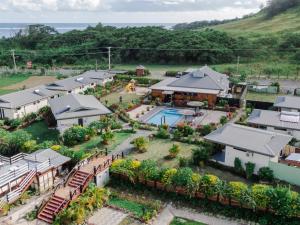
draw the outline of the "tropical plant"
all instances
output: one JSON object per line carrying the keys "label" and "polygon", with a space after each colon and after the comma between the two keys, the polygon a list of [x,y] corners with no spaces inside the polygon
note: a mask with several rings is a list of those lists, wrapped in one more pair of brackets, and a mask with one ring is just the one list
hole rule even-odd
{"label": "tropical plant", "polygon": [[139,137],[133,140],[133,144],[135,148],[137,151],[142,153],[147,151],[148,143],[149,143],[147,139],[145,137],[141,136],[142,137]]}
{"label": "tropical plant", "polygon": [[172,184],[173,178],[177,172],[177,169],[173,168],[171,169],[167,169],[166,172],[165,170],[163,175],[162,177],[162,181],[161,179],[162,183],[163,183],[168,186],[170,186]]}
{"label": "tropical plant", "polygon": [[158,138],[162,139],[166,139],[170,138],[170,134],[169,134],[168,130],[161,127],[160,127],[155,136]]}
{"label": "tropical plant", "polygon": [[228,121],[227,117],[226,116],[222,116],[220,119],[220,121],[221,125],[225,125]]}
{"label": "tropical plant", "polygon": [[234,168],[237,173],[242,174],[244,173],[244,168],[243,168],[241,160],[237,157],[236,157],[234,161]]}
{"label": "tropical plant", "polygon": [[270,203],[270,199],[267,193],[270,188],[269,186],[261,184],[256,184],[252,186],[252,197],[256,203],[256,206],[260,208],[268,208],[268,207]]}
{"label": "tropical plant", "polygon": [[268,167],[261,167],[258,172],[258,176],[260,180],[272,182],[274,179],[274,175],[273,170],[272,170]]}
{"label": "tropical plant", "polygon": [[206,125],[204,125],[201,130],[202,131],[200,131],[202,136],[205,136],[211,133],[212,131],[212,126],[208,124]]}
{"label": "tropical plant", "polygon": [[73,146],[77,144],[83,143],[85,141],[89,139],[88,133],[88,129],[84,127],[80,126],[74,126],[64,131],[63,136],[63,141],[66,146]]}
{"label": "tropical plant", "polygon": [[231,194],[232,197],[241,202],[243,200],[241,200],[244,194],[248,189],[248,187],[245,183],[239,182],[229,182],[229,184],[228,184],[230,188]]}
{"label": "tropical plant", "polygon": [[177,144],[173,144],[171,148],[169,150],[169,157],[172,158],[176,158],[177,154],[178,155],[180,151],[180,146]]}
{"label": "tropical plant", "polygon": [[102,142],[104,145],[108,145],[110,141],[114,139],[115,134],[109,129],[110,130],[108,130],[101,135],[102,141]]}
{"label": "tropical plant", "polygon": [[192,157],[194,164],[199,166],[200,165],[202,166],[204,164],[208,161],[211,156],[211,149],[209,148],[207,148],[202,145],[200,145],[197,149],[193,149],[192,152],[193,152]]}
{"label": "tropical plant", "polygon": [[247,179],[251,179],[253,175],[255,167],[255,164],[250,162],[246,162],[248,163],[245,163],[245,167],[246,169],[245,168],[246,177]]}
{"label": "tropical plant", "polygon": [[143,177],[144,179],[157,180],[158,180],[160,171],[155,161],[150,159],[142,161],[138,171],[139,175]]}
{"label": "tropical plant", "polygon": [[211,175],[203,175],[200,181],[200,191],[207,197],[209,197],[217,194],[217,190],[216,187],[217,187],[220,180],[217,176]]}

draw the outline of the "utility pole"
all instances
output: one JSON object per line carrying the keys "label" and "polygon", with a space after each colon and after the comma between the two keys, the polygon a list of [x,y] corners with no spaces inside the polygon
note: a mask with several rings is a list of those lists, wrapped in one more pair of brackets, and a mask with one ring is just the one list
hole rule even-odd
{"label": "utility pole", "polygon": [[237,76],[239,73],[239,66],[240,60],[240,56],[238,56],[237,59]]}
{"label": "utility pole", "polygon": [[95,71],[99,70],[98,69],[98,62],[96,58],[96,64]]}
{"label": "utility pole", "polygon": [[108,47],[108,58],[109,70],[111,70],[111,47]]}
{"label": "utility pole", "polygon": [[14,67],[15,73],[17,69],[15,55],[15,50],[11,50],[12,54],[13,61],[14,65]]}

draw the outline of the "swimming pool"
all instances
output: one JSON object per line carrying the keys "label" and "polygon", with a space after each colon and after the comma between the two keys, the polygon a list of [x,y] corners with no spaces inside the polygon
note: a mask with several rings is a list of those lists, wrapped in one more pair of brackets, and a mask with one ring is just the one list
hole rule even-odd
{"label": "swimming pool", "polygon": [[152,124],[159,125],[166,124],[170,126],[175,126],[183,116],[182,113],[181,115],[177,109],[164,109],[160,111],[147,120],[147,123]]}

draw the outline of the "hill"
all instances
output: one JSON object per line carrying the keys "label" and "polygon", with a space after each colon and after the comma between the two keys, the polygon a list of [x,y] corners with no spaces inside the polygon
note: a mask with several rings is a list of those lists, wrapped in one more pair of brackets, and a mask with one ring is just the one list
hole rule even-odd
{"label": "hill", "polygon": [[266,12],[262,11],[250,17],[243,19],[223,24],[212,26],[212,28],[222,31],[228,32],[238,36],[247,34],[251,33],[252,35],[255,34],[278,33],[293,32],[293,33],[300,32],[300,6],[298,7],[292,8],[273,17],[269,19],[266,16]]}

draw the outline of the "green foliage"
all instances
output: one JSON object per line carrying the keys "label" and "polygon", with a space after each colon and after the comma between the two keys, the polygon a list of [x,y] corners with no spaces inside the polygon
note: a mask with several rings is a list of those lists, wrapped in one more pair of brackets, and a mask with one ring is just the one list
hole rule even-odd
{"label": "green foliage", "polygon": [[196,149],[193,149],[193,156],[192,154],[193,163],[196,165],[200,165],[206,162],[210,159],[211,155],[212,154],[211,149],[201,145],[202,146],[198,146],[200,147]]}
{"label": "green foliage", "polygon": [[169,150],[169,156],[172,158],[176,158],[177,154],[178,155],[180,151],[180,146],[177,144],[173,144],[171,148]]}
{"label": "green foliage", "polygon": [[185,123],[181,123],[183,124],[178,124],[175,131],[174,130],[175,135],[174,133],[175,137],[176,135],[182,137],[186,137],[190,135],[194,134],[194,129],[192,127]]}
{"label": "green foliage", "polygon": [[142,137],[139,137],[133,140],[133,144],[134,146],[138,152],[146,152],[147,150],[147,149],[149,142],[145,137],[141,136]]}
{"label": "green foliage", "polygon": [[297,0],[270,0],[269,2],[268,0],[268,5],[265,10],[266,10],[267,14],[268,17],[272,17],[277,15],[289,9],[300,5],[300,2]]}
{"label": "green foliage", "polygon": [[225,125],[228,121],[227,117],[226,116],[222,116],[220,119],[220,123],[223,125]]}
{"label": "green foliage", "polygon": [[63,136],[63,141],[66,146],[73,146],[77,144],[83,143],[85,141],[89,138],[89,130],[85,127],[78,126],[74,126],[64,131]]}
{"label": "green foliage", "polygon": [[102,208],[103,206],[108,200],[110,194],[108,190],[101,188],[97,187],[94,185],[90,185],[84,193],[70,204],[67,209],[65,209],[61,212],[55,217],[54,225],[59,225],[82,224],[85,220],[87,216],[91,215],[91,214],[94,210]]}
{"label": "green foliage", "polygon": [[244,173],[244,169],[242,163],[240,159],[236,157],[234,161],[234,168],[237,173],[242,174]]}
{"label": "green foliage", "polygon": [[211,133],[212,131],[212,126],[208,124],[206,125],[204,125],[200,131],[201,135],[204,136],[205,136]]}
{"label": "green foliage", "polygon": [[258,176],[260,180],[265,181],[267,181],[272,182],[274,179],[274,175],[273,170],[272,170],[268,167],[261,167],[258,172]]}
{"label": "green foliage", "polygon": [[170,135],[167,129],[165,129],[162,127],[161,126],[155,135],[155,137],[162,139],[169,139],[170,137]]}
{"label": "green foliage", "polygon": [[257,207],[263,208],[267,208],[268,207],[270,202],[270,198],[268,197],[267,192],[268,191],[270,187],[266,185],[260,184],[256,184],[252,186],[252,193],[253,199],[256,203]]}
{"label": "green foliage", "polygon": [[102,141],[103,144],[108,145],[110,141],[114,139],[115,136],[113,132],[109,129],[110,130],[108,130],[104,133],[101,135]]}
{"label": "green foliage", "polygon": [[159,177],[159,172],[160,172],[158,167],[155,161],[150,159],[148,160],[143,160],[139,168],[139,174],[146,179],[153,180],[157,180]]}
{"label": "green foliage", "polygon": [[246,177],[247,179],[251,179],[253,175],[255,167],[255,164],[250,162],[246,162],[248,163],[245,163],[245,169]]}

